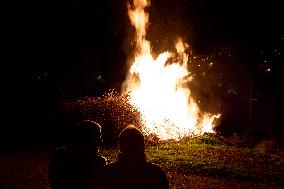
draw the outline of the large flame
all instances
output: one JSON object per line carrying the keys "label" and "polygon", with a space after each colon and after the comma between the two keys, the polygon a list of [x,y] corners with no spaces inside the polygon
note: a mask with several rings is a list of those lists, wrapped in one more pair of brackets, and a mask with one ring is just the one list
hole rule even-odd
{"label": "large flame", "polygon": [[175,43],[176,52],[165,52],[160,54],[154,58],[151,53],[151,49],[150,42],[145,38],[146,34],[146,29],[148,22],[148,14],[144,11],[145,7],[149,6],[150,2],[146,0],[134,0],[132,5],[128,6],[128,13],[132,24],[136,30],[136,42],[135,59],[130,69],[123,86],[123,93],[129,93],[131,104],[138,108],[142,115],[143,123],[143,132],[147,134],[156,134],[161,140],[173,139],[177,140],[187,136],[203,134],[205,132],[213,132],[213,123],[214,119],[220,116],[207,113],[201,113],[197,104],[191,96],[190,90],[187,83],[193,79],[187,69],[188,57],[186,50],[189,46],[180,39]]}

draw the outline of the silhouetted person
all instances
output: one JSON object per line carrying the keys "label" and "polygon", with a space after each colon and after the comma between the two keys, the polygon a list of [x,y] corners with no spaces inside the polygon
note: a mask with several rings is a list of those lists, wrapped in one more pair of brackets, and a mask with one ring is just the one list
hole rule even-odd
{"label": "silhouetted person", "polygon": [[107,161],[106,159],[98,154],[99,147],[101,143],[101,127],[98,123],[88,120],[84,120],[79,123],[75,129],[74,134],[75,132],[74,142],[69,146],[56,149],[51,159],[49,170],[49,176],[50,184],[52,189],[95,189],[100,188],[101,172],[102,168],[106,165]]}
{"label": "silhouetted person", "polygon": [[165,173],[160,166],[149,162],[147,162],[145,152],[144,137],[142,133],[133,125],[129,125],[121,132],[118,139],[119,151],[118,160],[114,163],[107,165],[104,169],[102,177],[102,189],[169,189],[169,183]]}

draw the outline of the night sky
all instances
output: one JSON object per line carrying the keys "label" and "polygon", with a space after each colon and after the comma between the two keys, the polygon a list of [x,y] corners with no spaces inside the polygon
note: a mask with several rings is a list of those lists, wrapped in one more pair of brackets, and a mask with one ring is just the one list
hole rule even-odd
{"label": "night sky", "polygon": [[[57,110],[59,100],[89,95],[100,95],[110,88],[115,88],[119,90],[121,83],[124,79],[126,71],[126,63],[133,47],[133,30],[130,26],[127,14],[126,1],[120,0],[111,1],[67,0],[63,1],[39,1],[27,4],[23,9],[23,14],[19,16],[20,23],[18,28],[19,35],[25,45],[23,50],[27,58],[23,72],[27,74],[29,79],[24,86],[24,105],[29,107],[30,112],[23,115],[24,130],[28,128],[33,128],[40,118]],[[268,127],[272,119],[276,122],[272,125],[280,125],[284,122],[274,119],[282,114],[283,100],[280,90],[283,86],[281,79],[282,74],[284,33],[283,29],[283,9],[278,1],[256,1],[250,2],[242,0],[225,1],[193,0],[164,0],[162,1],[152,1],[152,6],[147,9],[150,15],[150,22],[147,38],[152,41],[153,49],[158,52],[172,48],[173,41],[180,36],[190,43],[195,54],[207,56],[217,55],[218,70],[227,77],[222,80],[228,81],[220,93],[220,97],[229,110],[228,99],[241,99],[245,105],[239,107],[241,111],[247,112],[248,89],[252,89],[252,97],[259,105],[255,105],[261,109],[273,108],[271,117],[263,127]],[[228,97],[231,91],[243,91],[232,97]],[[256,113],[262,115],[269,111]],[[247,116],[246,112],[243,117]]]}
{"label": "night sky", "polygon": [[[127,57],[131,54],[133,41],[130,37],[132,32],[127,15],[126,1],[119,0],[115,1],[97,1],[78,0],[74,1],[64,1],[56,2],[50,1],[34,3],[27,12],[28,16],[23,28],[27,33],[27,38],[31,47],[32,69],[33,76],[38,76],[42,74],[55,75],[60,82],[68,90],[72,90],[69,84],[83,79],[82,75],[88,80],[100,74],[107,80],[109,74],[115,77],[124,77],[125,72],[124,67]],[[210,1],[206,0],[192,1],[188,0],[180,1],[167,1],[153,1],[151,6],[148,10],[150,14],[150,24],[148,30],[148,37],[157,50],[165,50],[170,48],[176,36],[182,36],[193,46],[193,50],[198,54],[208,54],[213,53],[223,48],[231,47],[237,49],[241,49],[244,56],[248,55],[259,60],[251,61],[251,65],[260,61],[273,64],[272,59],[280,53],[284,37],[281,19],[282,12],[280,4],[272,1],[251,3],[244,1]]]}

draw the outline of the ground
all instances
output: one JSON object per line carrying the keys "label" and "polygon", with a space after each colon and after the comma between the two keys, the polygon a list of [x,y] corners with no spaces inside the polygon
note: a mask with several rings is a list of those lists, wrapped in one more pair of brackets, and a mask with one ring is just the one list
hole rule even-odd
{"label": "ground", "polygon": [[[284,155],[282,151],[265,153],[252,151],[248,149],[218,145],[214,144],[208,144],[204,145],[204,137],[201,145],[198,141],[190,142],[167,143],[163,144],[148,146],[147,155],[149,160],[154,162],[160,164],[167,173],[170,183],[172,189],[187,188],[196,188],[200,189],[207,188],[284,188],[284,176],[283,172],[284,164]],[[0,154],[0,188],[5,189],[45,189],[50,188],[48,180],[48,165],[51,153],[51,148],[40,149],[19,150]],[[117,151],[113,149],[102,149],[101,153],[106,156],[113,162],[116,156]]]}

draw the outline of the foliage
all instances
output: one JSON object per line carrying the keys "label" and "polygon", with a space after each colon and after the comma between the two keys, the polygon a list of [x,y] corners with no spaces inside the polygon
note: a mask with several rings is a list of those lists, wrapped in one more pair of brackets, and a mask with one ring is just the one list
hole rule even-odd
{"label": "foliage", "polygon": [[133,124],[139,128],[141,127],[141,116],[138,110],[130,104],[128,95],[121,94],[112,90],[101,97],[88,97],[77,99],[63,103],[63,108],[65,112],[67,110],[72,111],[78,111],[82,114],[84,119],[89,119],[93,120],[97,122],[102,126],[102,130],[103,134],[104,144],[108,145],[109,144],[113,145],[116,144],[116,139],[119,133],[124,128],[129,124]]}

